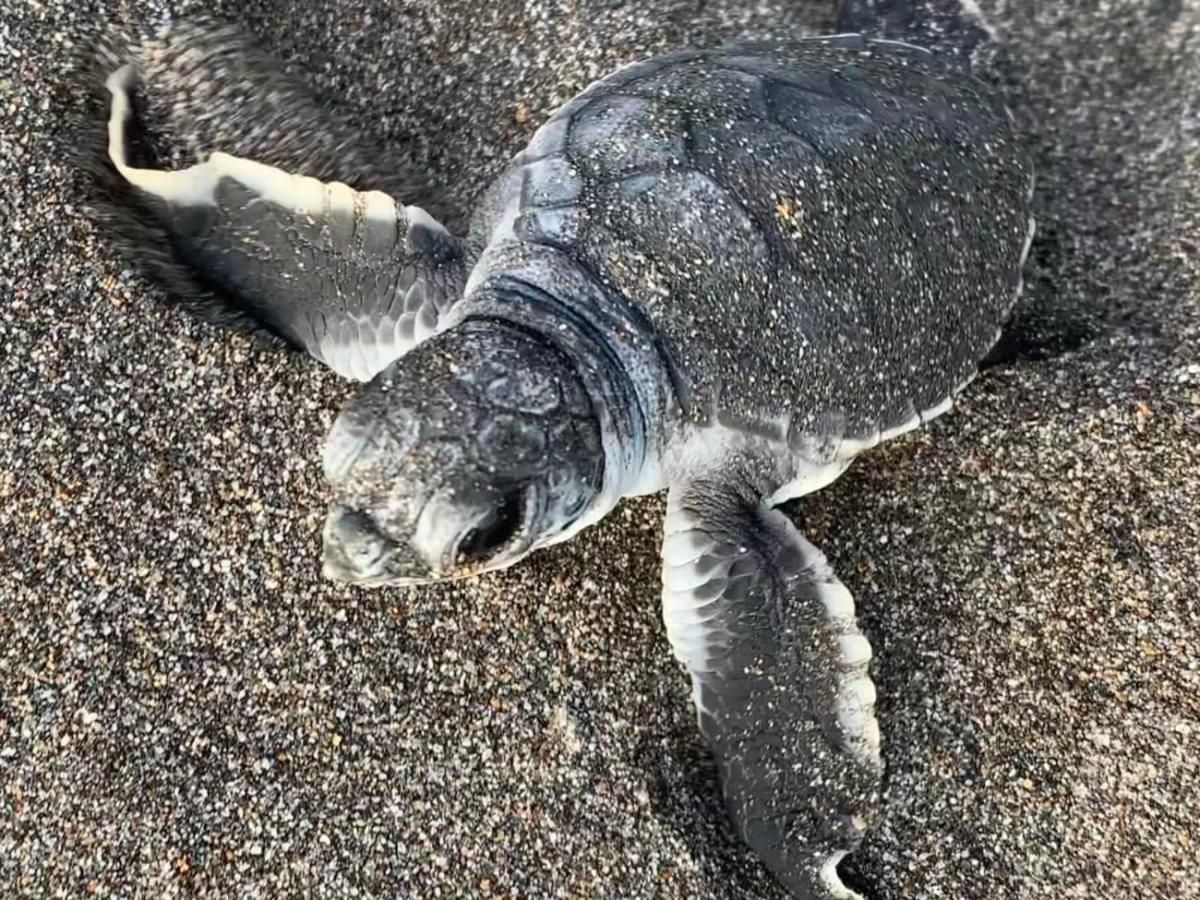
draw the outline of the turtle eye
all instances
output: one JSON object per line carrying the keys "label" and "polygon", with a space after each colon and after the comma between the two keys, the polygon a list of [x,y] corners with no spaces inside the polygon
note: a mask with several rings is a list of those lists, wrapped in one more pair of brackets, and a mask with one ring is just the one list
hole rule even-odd
{"label": "turtle eye", "polygon": [[492,510],[472,528],[465,533],[459,543],[456,555],[456,560],[459,565],[479,561],[492,555],[510,541],[517,532],[521,518],[521,507],[520,496],[517,492],[506,496],[499,505]]}

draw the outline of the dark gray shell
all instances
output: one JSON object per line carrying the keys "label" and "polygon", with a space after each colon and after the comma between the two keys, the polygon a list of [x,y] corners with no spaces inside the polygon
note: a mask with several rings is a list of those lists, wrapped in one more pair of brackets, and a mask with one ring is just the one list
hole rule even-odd
{"label": "dark gray shell", "polygon": [[498,184],[477,222],[492,240],[515,239],[559,248],[634,304],[654,326],[682,384],[688,418],[755,424],[792,421],[792,433],[870,435],[938,404],[973,374],[1015,301],[1030,224],[1027,201],[1032,171],[1014,137],[1006,111],[980,82],[941,68],[929,54],[900,45],[836,39],[672,54],[624,68],[587,89],[544,126]]}

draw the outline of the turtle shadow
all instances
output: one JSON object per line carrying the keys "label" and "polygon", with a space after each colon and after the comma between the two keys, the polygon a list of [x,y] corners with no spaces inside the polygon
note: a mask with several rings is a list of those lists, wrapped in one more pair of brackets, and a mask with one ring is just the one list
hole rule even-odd
{"label": "turtle shadow", "polygon": [[[716,767],[698,734],[691,736],[677,732],[666,735],[644,734],[633,750],[635,760],[645,773],[651,806],[656,817],[691,849],[692,859],[707,885],[725,885],[728,898],[763,896],[763,880],[750,851],[739,842],[725,813]],[[662,753],[665,744],[669,753]],[[780,893],[768,896],[785,896]]]}
{"label": "turtle shadow", "polygon": [[[751,897],[784,900],[790,895],[770,875],[751,849],[739,839],[727,815],[722,798],[716,766],[698,734],[690,735],[676,733],[666,736],[670,753],[664,757],[662,735],[646,734],[637,742],[633,756],[645,772],[651,804],[656,816],[692,849],[692,860],[715,895],[740,900]],[[876,887],[851,855],[837,867],[843,883],[867,900],[881,900]]]}
{"label": "turtle shadow", "polygon": [[1070,265],[1074,251],[1070,239],[1069,224],[1051,219],[1039,219],[1039,227],[1031,246],[1024,273],[1024,289],[1010,317],[1003,327],[996,343],[980,365],[981,370],[1012,363],[1045,361],[1076,350],[1101,336],[1111,327],[1101,304],[1064,303],[1056,288],[1056,272]]}
{"label": "turtle shadow", "polygon": [[1187,44],[1170,36],[1182,6],[1175,0],[1161,0],[1141,10],[1131,7],[1113,15],[1109,23],[1136,52],[1115,58],[1098,47],[1088,62],[1087,78],[1063,47],[1097,40],[1083,21],[1024,0],[1006,12],[1006,42],[993,48],[981,75],[1001,91],[1033,162],[1036,178],[1031,205],[1037,228],[1023,272],[1023,289],[999,340],[981,367],[1045,360],[1067,354],[1121,331],[1138,337],[1171,338],[1170,309],[1145,301],[1166,280],[1161,269],[1150,274],[1144,263],[1156,257],[1158,266],[1198,251],[1182,234],[1174,246],[1161,235],[1162,212],[1189,190],[1187,142],[1179,139],[1179,122],[1188,116],[1187,96],[1176,85],[1186,79]]}

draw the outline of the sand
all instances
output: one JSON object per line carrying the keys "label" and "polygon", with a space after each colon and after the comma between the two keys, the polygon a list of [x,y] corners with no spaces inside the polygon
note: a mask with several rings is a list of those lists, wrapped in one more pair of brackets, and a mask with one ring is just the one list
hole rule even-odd
{"label": "sand", "polygon": [[[205,6],[241,22],[380,138],[405,142],[465,207],[555,105],[616,64],[668,46],[821,31],[832,24],[831,4],[732,0],[514,0],[120,3],[0,0],[0,823],[0,894],[6,897],[448,897],[779,898],[780,893],[726,826],[680,670],[671,657],[657,607],[661,499],[626,504],[587,536],[500,574],[444,588],[368,592],[324,583],[319,574],[320,439],[350,387],[301,357],[188,321],[113,255],[82,215],[78,181],[63,162],[81,92],[67,75],[71,58],[112,17],[140,26]],[[975,381],[951,415],[860,460],[838,483],[793,509],[856,596],[873,647],[887,775],[884,811],[845,876],[868,898],[1200,898],[1200,320],[1200,6],[1193,0],[1053,4],[981,0],[1009,43],[1002,72],[1042,173],[1036,201],[1041,222],[1020,317],[1024,353]]]}

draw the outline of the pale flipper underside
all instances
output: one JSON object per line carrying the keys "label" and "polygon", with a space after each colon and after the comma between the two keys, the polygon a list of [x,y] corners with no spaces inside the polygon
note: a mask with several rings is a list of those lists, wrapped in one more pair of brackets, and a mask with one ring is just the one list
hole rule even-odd
{"label": "pale flipper underside", "polygon": [[[153,216],[166,246],[126,246],[127,253],[177,268],[222,300],[225,306],[252,323],[301,348],[345,377],[366,380],[436,331],[441,314],[460,297],[465,278],[464,245],[420,207],[405,206],[381,191],[357,191],[339,182],[326,182],[221,152],[212,153],[205,162],[176,172],[136,167],[129,164],[129,142],[134,121],[130,95],[137,85],[137,69],[130,63],[111,73],[106,84],[111,97],[107,150],[110,164],[135,191],[142,217]],[[210,317],[220,321],[226,309]]]}
{"label": "pale flipper underside", "polygon": [[817,900],[858,897],[839,878],[837,863],[857,846],[877,804],[881,773],[878,726],[873,713],[875,690],[868,674],[871,646],[856,626],[854,601],[821,554],[780,511],[765,508],[753,493],[715,476],[671,489],[663,550],[664,617],[674,653],[690,670],[700,727],[717,761],[729,814],[742,839],[753,848],[796,897]]}

